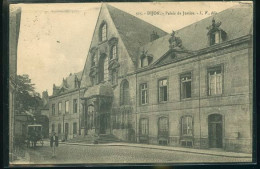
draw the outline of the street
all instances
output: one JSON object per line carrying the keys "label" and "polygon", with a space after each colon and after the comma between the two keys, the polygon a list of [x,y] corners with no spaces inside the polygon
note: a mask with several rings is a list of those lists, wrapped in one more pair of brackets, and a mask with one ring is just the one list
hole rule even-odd
{"label": "street", "polygon": [[29,147],[28,151],[30,158],[30,164],[77,164],[104,163],[187,163],[216,162],[250,162],[251,158],[241,158],[225,157],[210,155],[198,154],[182,152],[174,151],[163,150],[144,148],[139,147],[117,146],[92,145],[88,146],[76,145],[72,145],[60,144],[56,152],[56,158],[51,158],[52,151],[48,144],[45,144],[43,147],[39,146],[34,149],[30,148]]}

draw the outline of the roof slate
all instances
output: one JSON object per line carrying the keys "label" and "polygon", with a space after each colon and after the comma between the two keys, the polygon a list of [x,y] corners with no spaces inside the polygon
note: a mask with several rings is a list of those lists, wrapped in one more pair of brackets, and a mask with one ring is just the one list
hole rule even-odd
{"label": "roof slate", "polygon": [[[199,50],[208,47],[208,39],[207,34],[208,32],[207,27],[211,25],[213,17],[217,22],[221,22],[220,28],[224,30],[227,34],[227,41],[241,37],[252,33],[252,29],[253,9],[251,6],[245,5],[239,5],[234,7],[227,9],[215,15],[204,19],[185,27],[176,31],[175,32],[175,36],[180,38],[185,49],[193,51]],[[170,34],[167,35],[145,45],[139,48],[139,52],[138,56],[140,56],[143,50],[148,52],[146,53],[154,55],[153,63],[166,53],[169,49],[169,42]]]}
{"label": "roof slate", "polygon": [[133,62],[135,63],[136,61],[139,47],[144,45],[150,42],[150,36],[153,31],[157,32],[160,38],[161,37],[167,35],[168,33],[155,26],[132,15],[118,9],[112,6],[107,4],[107,8],[113,21],[118,32]]}

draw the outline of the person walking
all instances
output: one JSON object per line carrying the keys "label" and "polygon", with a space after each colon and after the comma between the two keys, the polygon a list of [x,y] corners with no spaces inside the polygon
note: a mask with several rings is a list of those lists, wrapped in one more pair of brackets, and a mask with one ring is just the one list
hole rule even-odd
{"label": "person walking", "polygon": [[52,148],[52,158],[56,157],[56,147],[58,147],[58,135],[57,137],[55,132],[54,131],[50,139],[50,145]]}

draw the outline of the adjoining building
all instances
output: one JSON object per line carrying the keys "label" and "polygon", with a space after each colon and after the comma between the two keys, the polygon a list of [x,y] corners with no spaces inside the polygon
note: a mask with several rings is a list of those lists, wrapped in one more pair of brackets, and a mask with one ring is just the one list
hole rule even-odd
{"label": "adjoining building", "polygon": [[[51,100],[57,98],[51,112],[56,113],[56,108],[61,101],[64,108],[65,103],[58,98],[71,98],[70,105],[74,96],[82,106],[73,120],[69,118],[65,120],[68,124],[76,123],[81,135],[104,134],[111,134],[124,141],[152,144],[157,144],[173,146],[181,146],[197,148],[221,148],[229,151],[252,152],[252,112],[253,62],[252,45],[253,23],[252,19],[253,14],[251,5],[240,5],[229,9],[195,23],[169,34],[158,28],[129,14],[109,5],[103,4],[100,11],[90,48],[82,74],[79,87],[71,92],[58,96],[55,89]],[[65,80],[59,90],[63,89],[66,82]],[[62,116],[58,116],[54,119],[62,120]]]}
{"label": "adjoining building", "polygon": [[53,85],[53,95],[49,97],[49,131],[50,133],[54,131],[57,133],[60,139],[65,140],[70,139],[77,136],[80,132],[79,128],[80,120],[79,116],[80,108],[80,97],[79,92],[80,86],[80,82],[79,78],[81,77],[81,72],[73,74],[70,74],[67,78],[63,79],[62,84],[59,86]]}
{"label": "adjoining building", "polygon": [[10,10],[9,19],[9,82],[9,132],[9,161],[13,161],[15,159],[14,154],[15,149],[14,144],[14,140],[15,140],[14,136],[15,132],[15,114],[16,116],[15,109],[15,90],[16,83],[15,81],[17,73],[17,50],[19,35],[20,26],[21,14],[21,8],[11,6]]}

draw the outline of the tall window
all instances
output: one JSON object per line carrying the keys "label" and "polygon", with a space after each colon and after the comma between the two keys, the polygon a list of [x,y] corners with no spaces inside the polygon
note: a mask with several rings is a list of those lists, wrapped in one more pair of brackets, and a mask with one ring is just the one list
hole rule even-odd
{"label": "tall window", "polygon": [[140,119],[140,134],[143,135],[148,135],[148,119],[142,118],[144,119]]}
{"label": "tall window", "polygon": [[217,66],[219,67],[210,68],[208,71],[208,95],[217,95],[222,94],[222,73],[221,66]]}
{"label": "tall window", "polygon": [[59,122],[58,127],[58,134],[61,134],[61,124]]}
{"label": "tall window", "polygon": [[166,79],[161,79],[163,80],[159,80],[159,102],[169,101],[168,100],[168,80]]}
{"label": "tall window", "polygon": [[68,114],[69,112],[69,101],[66,101],[65,104],[65,113]]}
{"label": "tall window", "polygon": [[77,123],[75,121],[73,124],[73,134],[77,134]]}
{"label": "tall window", "polygon": [[99,78],[100,82],[105,81],[107,81],[109,76],[109,72],[108,67],[109,66],[108,63],[108,58],[105,56],[101,56],[99,63],[99,73],[100,71],[99,76]]}
{"label": "tall window", "polygon": [[73,99],[73,113],[77,113],[78,105],[78,100],[77,99]]}
{"label": "tall window", "polygon": [[182,75],[181,78],[181,98],[183,99],[187,98],[191,98],[191,73],[187,73],[189,74]]}
{"label": "tall window", "polygon": [[60,101],[58,104],[58,114],[61,114],[62,112],[62,103]]}
{"label": "tall window", "polygon": [[100,29],[101,33],[100,38],[101,42],[107,40],[107,25],[105,22],[101,27],[101,31]]}
{"label": "tall window", "polygon": [[147,83],[142,84],[140,85],[141,91],[141,104],[143,105],[148,103],[148,96]]}
{"label": "tall window", "polygon": [[121,82],[121,105],[125,105],[129,104],[129,99],[130,101],[129,96],[129,84],[127,80],[123,80],[125,81]]}
{"label": "tall window", "polygon": [[116,45],[112,46],[112,47],[110,59],[115,59],[117,56],[117,46]]}
{"label": "tall window", "polygon": [[183,116],[185,117],[182,117],[181,123],[182,131],[182,135],[185,136],[192,136],[193,131],[192,122],[192,117],[188,116]]}
{"label": "tall window", "polygon": [[55,104],[52,104],[52,115],[55,115]]}
{"label": "tall window", "polygon": [[158,135],[161,136],[168,136],[169,127],[168,124],[168,118],[166,117],[160,117],[158,123],[158,129],[159,129],[158,133],[159,131]]}

